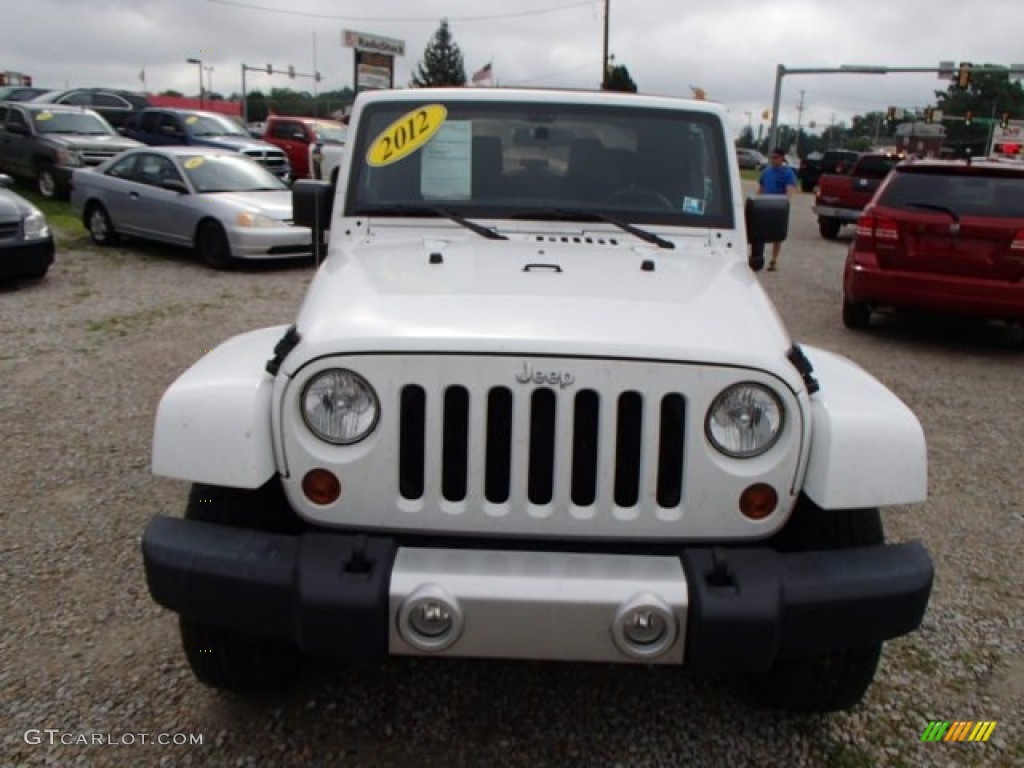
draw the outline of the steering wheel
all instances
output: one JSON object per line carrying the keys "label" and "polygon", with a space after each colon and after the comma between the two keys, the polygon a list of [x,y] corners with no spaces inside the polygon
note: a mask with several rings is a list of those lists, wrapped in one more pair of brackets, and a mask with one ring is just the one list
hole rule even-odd
{"label": "steering wheel", "polygon": [[675,210],[673,203],[663,194],[654,190],[643,188],[629,188],[616,191],[603,198],[602,203],[627,202],[634,199],[639,204],[652,201],[659,206],[671,211]]}

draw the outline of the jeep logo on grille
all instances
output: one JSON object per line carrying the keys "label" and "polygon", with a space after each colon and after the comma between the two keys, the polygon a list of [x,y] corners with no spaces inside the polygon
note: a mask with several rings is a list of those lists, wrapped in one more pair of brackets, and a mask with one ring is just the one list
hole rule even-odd
{"label": "jeep logo on grille", "polygon": [[518,382],[522,384],[527,384],[532,383],[540,385],[545,384],[558,387],[563,389],[572,385],[575,381],[573,374],[565,371],[552,370],[548,371],[533,368],[531,364],[524,362],[522,369],[515,377]]}

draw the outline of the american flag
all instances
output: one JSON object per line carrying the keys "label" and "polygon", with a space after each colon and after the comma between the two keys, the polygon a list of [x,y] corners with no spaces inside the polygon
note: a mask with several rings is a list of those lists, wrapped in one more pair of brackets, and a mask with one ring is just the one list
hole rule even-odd
{"label": "american flag", "polygon": [[492,78],[492,64],[489,62],[482,68],[473,74],[471,79],[474,84],[478,84],[485,81],[490,81]]}

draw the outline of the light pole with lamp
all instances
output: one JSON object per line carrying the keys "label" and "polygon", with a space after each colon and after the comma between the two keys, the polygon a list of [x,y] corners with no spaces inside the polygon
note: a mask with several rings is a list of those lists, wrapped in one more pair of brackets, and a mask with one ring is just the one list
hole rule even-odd
{"label": "light pole with lamp", "polygon": [[206,92],[209,99],[212,103],[214,90],[212,78],[214,69],[213,65],[203,66],[203,68],[206,72],[207,78],[207,85]]}
{"label": "light pole with lamp", "polygon": [[204,104],[203,65],[202,60],[197,58],[188,58],[186,63],[197,64],[199,75],[199,87],[200,85],[199,96],[200,108],[203,108]]}

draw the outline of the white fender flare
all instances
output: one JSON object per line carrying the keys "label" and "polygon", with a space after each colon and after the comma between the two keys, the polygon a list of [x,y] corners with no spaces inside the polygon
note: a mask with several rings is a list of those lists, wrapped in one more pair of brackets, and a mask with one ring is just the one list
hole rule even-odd
{"label": "white fender flare", "polygon": [[271,408],[274,379],[264,368],[288,326],[282,325],[249,332],[229,339],[211,351],[185,371],[163,395],[157,410],[152,453],[153,470],[155,474],[196,482],[241,488],[258,488],[276,472],[272,439]]}
{"label": "white fender flare", "polygon": [[924,432],[916,416],[900,399],[866,371],[847,359],[820,349],[802,346],[813,367],[813,375],[821,384],[820,390],[810,397],[812,430],[810,452],[803,490],[816,504],[825,509],[867,508],[923,501],[927,495],[927,453]]}

